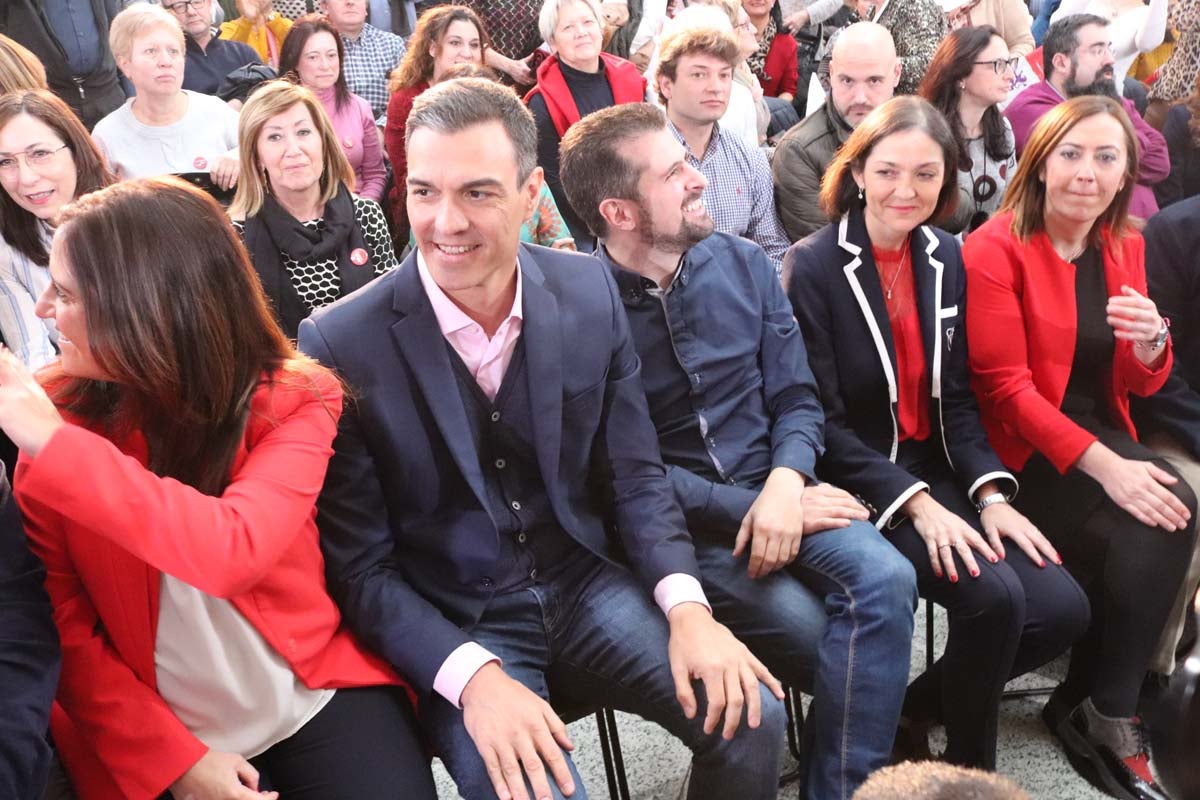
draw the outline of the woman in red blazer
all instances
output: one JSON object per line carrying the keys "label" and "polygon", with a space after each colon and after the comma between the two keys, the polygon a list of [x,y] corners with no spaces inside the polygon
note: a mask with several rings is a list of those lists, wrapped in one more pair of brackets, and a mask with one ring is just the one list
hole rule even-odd
{"label": "woman in red blazer", "polygon": [[206,195],[172,178],[126,182],[83,198],[65,214],[49,258],[52,283],[38,303],[38,313],[58,325],[62,358],[41,374],[44,392],[10,353],[0,357],[0,424],[22,450],[15,488],[31,542],[44,561],[64,658],[52,733],[80,798],[151,800],[168,791],[176,798],[390,798],[435,796],[428,765],[416,736],[413,704],[390,667],[367,653],[345,629],[325,585],[314,512],[341,409],[343,392],[336,378],[295,352],[275,323],[255,274],[220,208]]}
{"label": "woman in red blazer", "polygon": [[1099,95],[1065,101],[1044,116],[1034,129],[999,214],[967,239],[963,252],[967,275],[967,332],[973,383],[993,447],[1026,487],[1014,502],[1049,536],[1090,596],[1094,618],[1086,636],[1074,647],[1067,679],[1055,692],[1042,716],[1062,743],[1073,765],[1097,786],[1119,797],[1164,798],[1150,771],[1137,709],[1141,685],[1191,556],[1196,496],[1165,461],[1139,443],[1129,413],[1129,394],[1154,394],[1166,380],[1173,360],[1166,325],[1146,293],[1142,238],[1128,226],[1127,211],[1136,173],[1136,141],[1128,119],[1117,102]]}

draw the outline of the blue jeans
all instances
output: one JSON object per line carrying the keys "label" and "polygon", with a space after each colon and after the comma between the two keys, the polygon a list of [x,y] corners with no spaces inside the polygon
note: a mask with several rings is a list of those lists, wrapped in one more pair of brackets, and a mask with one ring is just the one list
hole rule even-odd
{"label": "blue jeans", "polygon": [[[702,687],[695,682],[700,711],[693,720],[686,719],[678,703],[668,660],[669,623],[648,593],[630,573],[585,552],[531,586],[493,597],[479,622],[468,630],[474,640],[500,657],[506,674],[555,704],[606,706],[630,712],[660,724],[693,750],[693,767],[688,799],[766,800],[777,796],[786,722],[783,704],[760,685],[762,720],[757,730],[741,725],[731,741],[703,732],[704,698]],[[475,800],[492,800],[496,795],[483,763],[463,723],[463,713],[436,694],[422,709],[422,720],[428,737],[463,796]],[[576,787],[572,800],[582,800],[588,796],[570,756],[564,750]],[[562,797],[551,779],[555,799]]]}
{"label": "blue jeans", "polygon": [[804,536],[797,559],[786,568],[754,581],[747,575],[748,555],[733,559],[728,543],[696,541],[704,589],[718,617],[782,680],[814,694],[806,726],[806,796],[818,800],[848,800],[872,770],[887,765],[906,689],[917,592],[914,568],[872,525],[856,521],[848,527]]}

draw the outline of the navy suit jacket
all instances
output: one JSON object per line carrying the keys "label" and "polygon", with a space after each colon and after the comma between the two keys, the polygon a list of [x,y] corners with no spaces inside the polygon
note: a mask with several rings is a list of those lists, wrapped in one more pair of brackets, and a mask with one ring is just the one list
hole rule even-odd
{"label": "navy suit jacket", "polygon": [[[881,529],[910,496],[926,485],[895,463],[898,448],[896,355],[889,319],[862,212],[856,210],[792,246],[785,259],[788,293],[807,344],[810,364],[817,381],[826,418],[826,452],[817,469],[831,483],[862,496],[875,510],[875,523]],[[965,275],[958,243],[946,232],[922,225],[911,232],[911,256],[924,349],[929,375],[931,443],[945,454],[947,463],[969,498],[987,481],[998,480],[1013,495],[1017,483],[990,447],[969,382],[965,318]]]}
{"label": "navy suit jacket", "polygon": [[1169,378],[1159,391],[1145,398],[1130,397],[1131,410],[1139,434],[1160,430],[1170,435],[1195,458],[1200,458],[1200,321],[1196,319],[1197,303],[1200,299],[1200,269],[1196,262],[1200,244],[1200,197],[1190,197],[1174,204],[1150,218],[1144,231],[1146,275],[1150,297],[1156,302],[1160,314],[1170,319],[1175,361]]}
{"label": "navy suit jacket", "polygon": [[50,710],[57,686],[60,663],[59,642],[48,597],[43,587],[44,567],[26,546],[20,512],[11,494],[4,467],[0,464],[0,797],[15,800],[36,800],[42,796],[50,760],[50,748],[47,738]]}
{"label": "navy suit jacket", "polygon": [[[471,639],[464,629],[476,622],[495,590],[490,576],[500,552],[497,525],[488,513],[483,475],[444,337],[419,277],[414,254],[400,268],[314,314],[299,327],[299,348],[341,374],[357,400],[343,415],[317,512],[330,587],[352,629],[419,687],[430,690],[438,670],[450,653]],[[692,545],[664,469],[643,392],[638,361],[612,276],[596,259],[521,244],[519,264],[523,277],[523,336],[538,464],[558,525],[579,544],[606,561],[628,564],[649,592],[668,573],[699,574]]]}

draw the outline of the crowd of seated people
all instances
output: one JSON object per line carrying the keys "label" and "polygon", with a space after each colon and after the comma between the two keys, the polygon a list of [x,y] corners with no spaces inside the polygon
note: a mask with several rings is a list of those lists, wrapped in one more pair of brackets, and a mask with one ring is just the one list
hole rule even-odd
{"label": "crowd of seated people", "polygon": [[[1000,775],[1000,703],[1006,682],[1070,653],[1041,719],[1071,767],[1103,794],[1139,800],[1191,800],[1173,763],[1193,755],[1161,703],[1180,703],[1200,574],[1200,328],[1199,65],[1170,57],[1170,93],[1126,76],[1127,62],[1185,21],[1195,0],[1072,0],[1031,9],[1021,0],[699,0],[669,3],[556,0],[421,5],[375,0],[13,0],[0,5],[0,620],[0,797],[22,800],[434,799],[433,756],[466,799],[522,800],[587,796],[564,716],[603,705],[656,722],[692,752],[688,799],[775,798],[786,746],[785,686],[812,696],[801,744],[800,796],[813,800],[950,795],[1025,796]],[[917,598],[946,609],[945,651],[908,681]],[[888,771],[889,763],[937,759],[941,766]]]}

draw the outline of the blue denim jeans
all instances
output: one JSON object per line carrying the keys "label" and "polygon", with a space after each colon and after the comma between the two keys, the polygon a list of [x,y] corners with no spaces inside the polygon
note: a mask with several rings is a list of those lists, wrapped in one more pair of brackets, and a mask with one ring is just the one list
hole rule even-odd
{"label": "blue denim jeans", "polygon": [[[731,742],[703,731],[704,697],[701,685],[695,682],[700,711],[693,720],[686,719],[678,703],[668,660],[669,623],[651,597],[630,573],[585,553],[531,586],[496,596],[469,633],[474,640],[501,658],[506,674],[557,705],[602,705],[637,714],[661,725],[693,750],[693,767],[688,796],[689,800],[766,800],[777,796],[786,722],[783,704],[761,685],[762,722],[756,730],[741,724]],[[483,763],[463,723],[463,713],[436,694],[421,710],[427,736],[462,794],[472,800],[493,800],[496,796]],[[572,800],[582,800],[588,796],[569,754],[565,753],[576,785]],[[562,796],[550,781],[556,800]]]}
{"label": "blue denim jeans", "polygon": [[848,527],[804,536],[797,559],[788,567],[754,581],[747,575],[748,555],[734,559],[728,544],[696,541],[704,588],[718,618],[731,628],[780,679],[813,694],[805,735],[806,796],[815,800],[848,800],[868,775],[888,761],[906,689],[917,592],[913,566],[870,524],[856,521]]}

